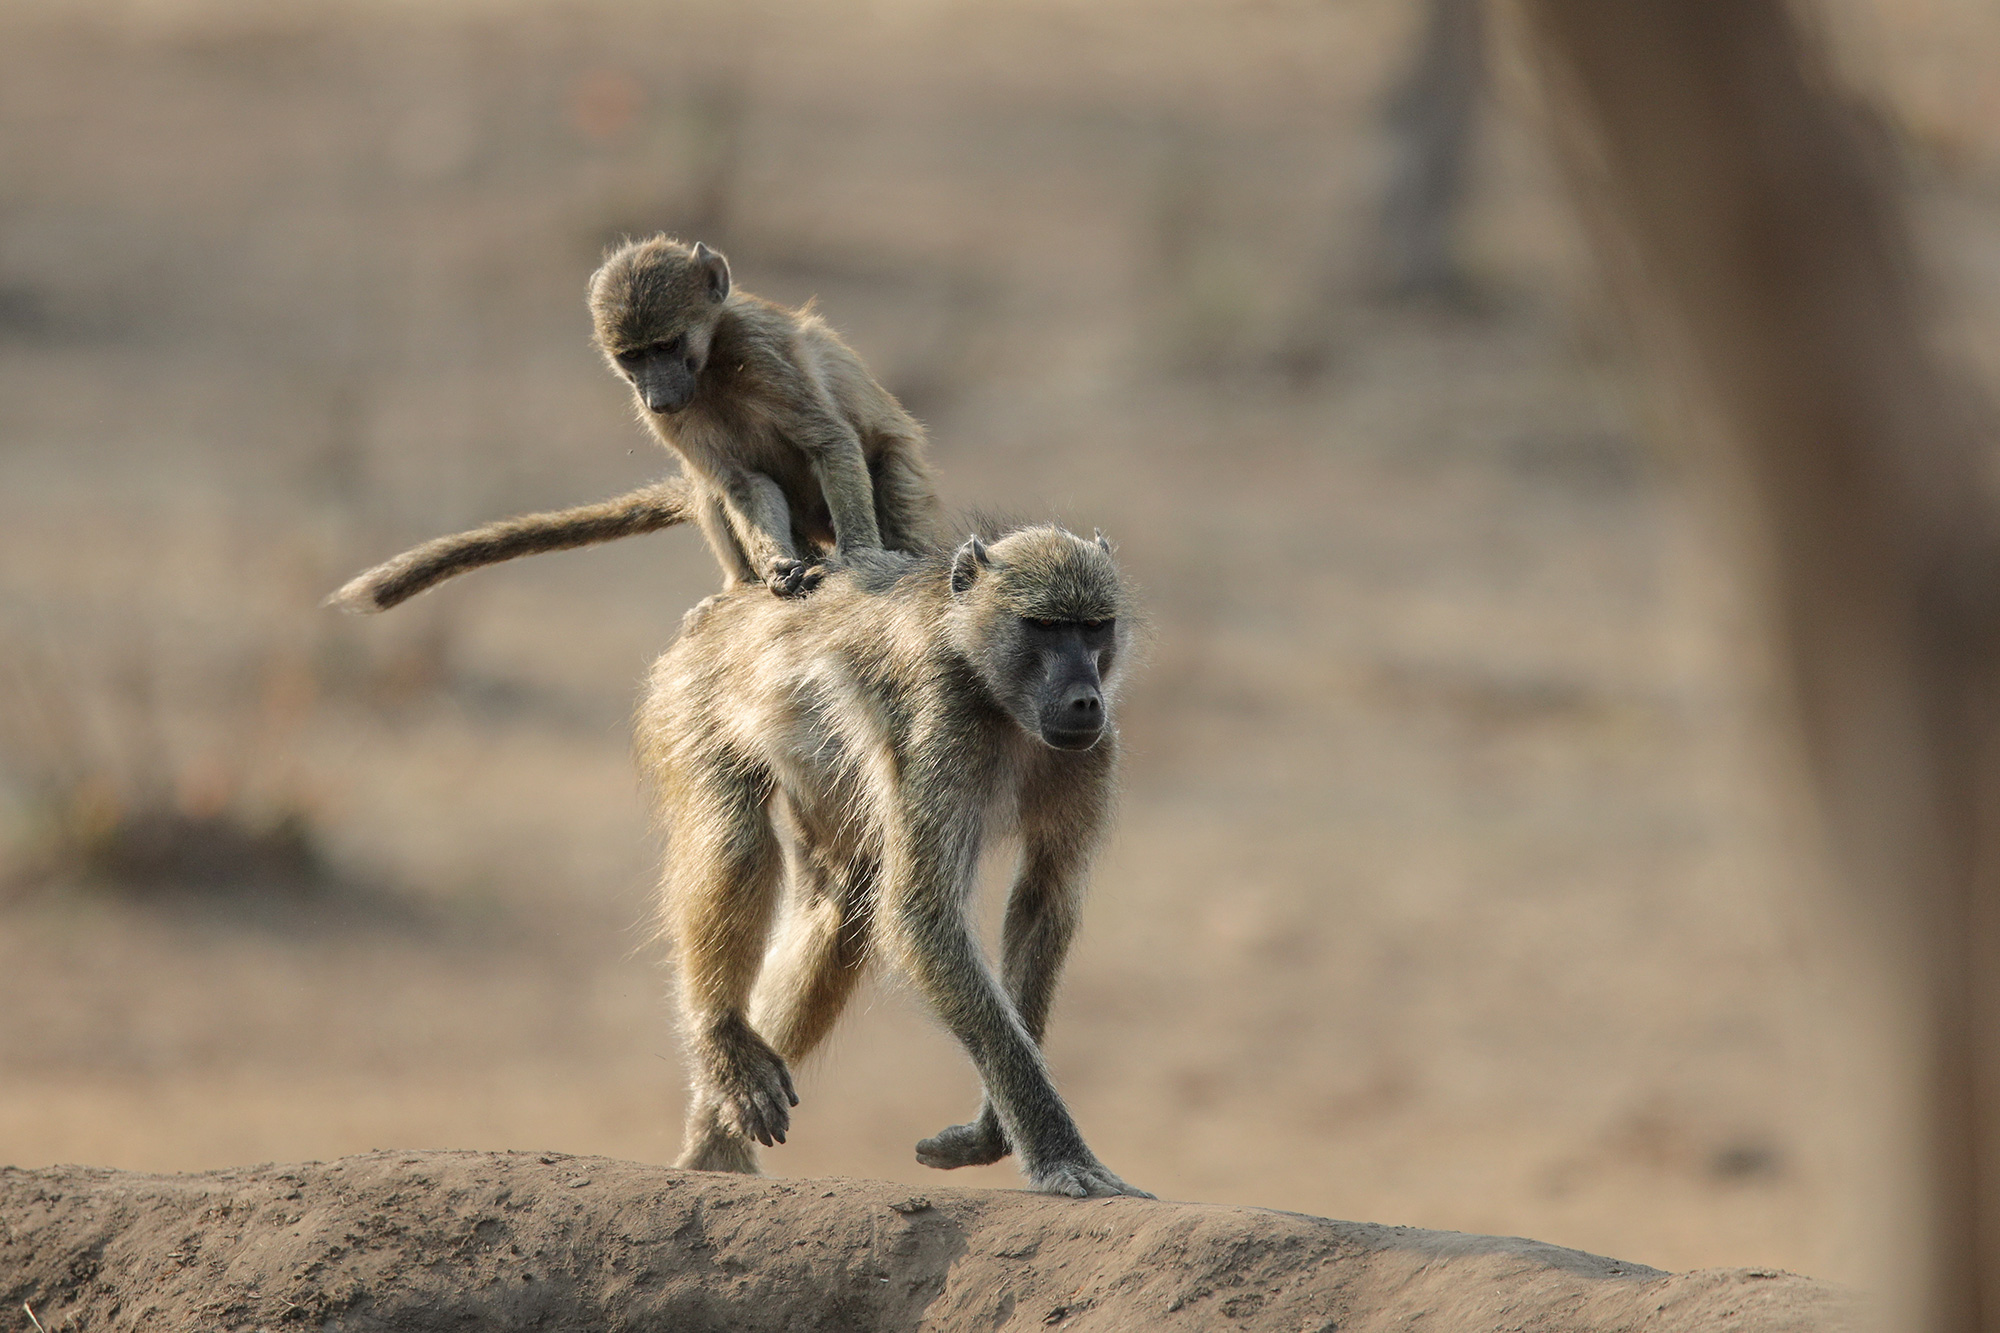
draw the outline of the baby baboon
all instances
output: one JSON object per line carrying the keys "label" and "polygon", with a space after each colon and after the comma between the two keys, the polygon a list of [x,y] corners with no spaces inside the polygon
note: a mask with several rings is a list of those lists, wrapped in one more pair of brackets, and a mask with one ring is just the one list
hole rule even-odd
{"label": "baby baboon", "polygon": [[664,235],[626,244],[611,254],[592,278],[588,292],[597,343],[611,365],[630,382],[646,422],[696,480],[697,517],[724,570],[726,586],[761,580],[782,596],[796,595],[816,584],[820,571],[814,548],[830,548],[834,564],[883,548],[915,553],[934,550],[939,506],[921,428],[868,372],[856,354],[810,310],[794,312],[733,288],[726,258],[701,243],[689,247]]}
{"label": "baby baboon", "polygon": [[915,554],[935,550],[939,508],[922,428],[868,372],[856,354],[813,313],[791,311],[733,288],[723,255],[658,236],[617,249],[590,280],[590,301],[597,343],[614,368],[631,383],[647,423],[691,472],[598,504],[513,518],[425,543],[357,576],[327,600],[352,611],[383,611],[457,573],[519,556],[590,545],[694,520],[700,524],[731,586],[762,580],[784,597],[811,590],[823,573],[817,550],[830,547],[836,563],[882,547]]}
{"label": "baby baboon", "polygon": [[[878,952],[906,973],[970,1054],[986,1089],[980,1116],[918,1145],[919,1160],[943,1168],[994,1161],[1013,1150],[1036,1189],[1076,1196],[1138,1194],[1094,1158],[1053,1084],[1039,1048],[1052,996],[1076,924],[1085,875],[1111,803],[1117,754],[1111,709],[1125,635],[1123,587],[1106,545],[1043,526],[1014,531],[988,546],[972,538],[950,556],[889,557],[831,577],[805,602],[725,592],[688,615],[681,638],[655,665],[639,728],[640,752],[671,840],[663,891],[663,927],[676,956],[693,1085],[682,1167],[756,1172],[756,1143],[784,1142],[796,1098],[789,1070],[825,1037],[871,957]],[[966,913],[983,842],[990,833],[1013,832],[1022,849],[1006,912],[1000,979],[988,967]],[[786,860],[780,829],[791,842],[793,882],[781,925],[778,908]]]}

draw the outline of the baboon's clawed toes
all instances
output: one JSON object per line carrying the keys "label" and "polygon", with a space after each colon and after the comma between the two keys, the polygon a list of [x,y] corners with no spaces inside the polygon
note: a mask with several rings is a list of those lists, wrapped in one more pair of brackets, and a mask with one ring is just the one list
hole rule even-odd
{"label": "baboon's clawed toes", "polygon": [[773,562],[766,582],[774,595],[784,598],[804,597],[820,585],[826,572],[824,566],[790,558],[782,558]]}
{"label": "baboon's clawed toes", "polygon": [[768,1147],[785,1143],[790,1121],[789,1108],[800,1104],[789,1069],[780,1057],[768,1051],[747,1057],[742,1066],[720,1080],[718,1091],[720,1117],[725,1125],[742,1136]]}
{"label": "baboon's clawed toes", "polygon": [[1001,1129],[982,1120],[948,1127],[932,1137],[919,1142],[915,1150],[918,1162],[930,1167],[947,1170],[967,1166],[993,1164],[1012,1151]]}
{"label": "baboon's clawed toes", "polygon": [[1031,1173],[1031,1182],[1038,1191],[1078,1198],[1119,1197],[1156,1198],[1150,1193],[1128,1184],[1100,1164],[1086,1161],[1054,1164]]}

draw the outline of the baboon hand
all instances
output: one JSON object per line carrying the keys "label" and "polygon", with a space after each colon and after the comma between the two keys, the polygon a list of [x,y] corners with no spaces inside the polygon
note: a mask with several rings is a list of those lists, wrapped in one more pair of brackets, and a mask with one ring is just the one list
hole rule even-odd
{"label": "baboon hand", "polygon": [[1144,1198],[1156,1197],[1123,1181],[1100,1164],[1090,1160],[1052,1163],[1029,1173],[1031,1185],[1039,1191],[1079,1198],[1126,1196]]}
{"label": "baboon hand", "polygon": [[716,1089],[719,1117],[724,1125],[743,1137],[768,1146],[785,1143],[790,1117],[788,1108],[800,1104],[789,1070],[780,1056],[768,1050],[745,1053],[740,1065],[724,1078]]}
{"label": "baboon hand", "polygon": [[983,1115],[979,1120],[946,1128],[916,1145],[916,1157],[923,1165],[946,1170],[966,1166],[991,1164],[1010,1154],[1011,1148],[996,1120]]}
{"label": "baboon hand", "polygon": [[803,597],[815,590],[826,574],[826,565],[781,556],[773,561],[766,575],[766,582],[774,595],[786,598]]}

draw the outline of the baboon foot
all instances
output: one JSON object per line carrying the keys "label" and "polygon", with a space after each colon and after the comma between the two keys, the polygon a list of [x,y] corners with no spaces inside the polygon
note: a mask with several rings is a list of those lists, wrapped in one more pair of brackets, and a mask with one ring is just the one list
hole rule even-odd
{"label": "baboon foot", "polygon": [[780,558],[773,561],[766,577],[767,584],[774,595],[785,598],[804,597],[817,588],[825,576],[826,568],[823,564],[811,563],[791,558]]}
{"label": "baboon foot", "polygon": [[724,1172],[754,1175],[762,1174],[754,1148],[744,1139],[716,1131],[704,1137],[700,1142],[686,1150],[675,1165],[682,1169]]}
{"label": "baboon foot", "polygon": [[1053,1163],[1028,1173],[1031,1185],[1039,1191],[1077,1198],[1128,1196],[1150,1199],[1156,1197],[1123,1181],[1099,1163],[1086,1161]]}
{"label": "baboon foot", "polygon": [[967,1166],[991,1164],[1008,1155],[1012,1149],[998,1123],[983,1117],[977,1121],[948,1127],[916,1145],[916,1157],[923,1165],[944,1170]]}
{"label": "baboon foot", "polygon": [[728,1172],[742,1174],[761,1174],[756,1149],[747,1141],[723,1125],[717,1104],[698,1095],[688,1110],[683,1153],[675,1165],[684,1169]]}
{"label": "baboon foot", "polygon": [[723,1129],[767,1146],[784,1143],[790,1120],[789,1108],[800,1104],[790,1072],[782,1058],[745,1027],[724,1052],[705,1094],[715,1105],[716,1119]]}

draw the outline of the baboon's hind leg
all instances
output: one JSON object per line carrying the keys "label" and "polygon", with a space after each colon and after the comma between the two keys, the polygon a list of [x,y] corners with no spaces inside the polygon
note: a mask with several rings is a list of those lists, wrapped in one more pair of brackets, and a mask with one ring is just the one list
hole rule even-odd
{"label": "baboon's hind leg", "polygon": [[761,576],[752,566],[730,524],[726,505],[723,498],[712,485],[704,484],[699,491],[695,513],[697,522],[723,570],[725,591],[756,581]]}
{"label": "baboon's hind leg", "polygon": [[872,470],[877,519],[883,546],[917,555],[937,549],[942,541],[937,518],[938,504],[935,481],[920,453],[920,441],[904,449],[885,450]]}
{"label": "baboon's hind leg", "polygon": [[805,854],[797,862],[797,901],[782,926],[779,942],[768,959],[752,1002],[752,1025],[769,1040],[789,1064],[797,1065],[825,1039],[866,970],[869,919],[866,904],[873,868],[824,869]]}
{"label": "baboon's hind leg", "polygon": [[666,893],[669,924],[678,957],[683,1019],[694,1075],[682,1167],[754,1172],[757,1164],[750,1141],[782,1144],[797,1097],[785,1062],[752,1027],[745,1013],[761,962],[782,869],[782,855],[766,810],[768,782],[718,764],[707,772],[686,776],[670,813],[674,831]]}

